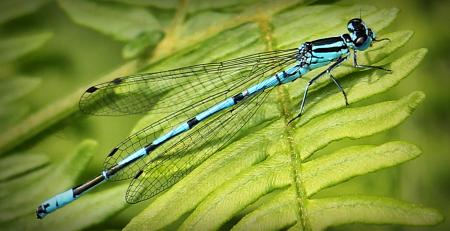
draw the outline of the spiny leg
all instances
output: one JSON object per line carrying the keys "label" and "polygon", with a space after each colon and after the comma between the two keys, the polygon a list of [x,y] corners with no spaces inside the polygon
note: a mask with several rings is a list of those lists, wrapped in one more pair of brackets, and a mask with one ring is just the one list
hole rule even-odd
{"label": "spiny leg", "polygon": [[357,63],[357,57],[356,50],[353,50],[353,57],[354,65],[352,65],[356,68],[361,68],[361,69],[365,68],[372,69],[376,69],[383,70],[388,72],[392,72],[392,70],[384,68],[385,67],[377,66],[365,65],[361,65]]}
{"label": "spiny leg", "polygon": [[322,76],[326,73],[327,73],[327,70],[324,71],[309,81],[308,82],[305,88],[305,89],[303,97],[301,104],[300,111],[300,113],[289,121],[288,124],[289,124],[295,120],[299,118],[300,118],[303,113],[304,109],[304,105],[305,105],[308,92],[309,88],[312,84],[313,83]]}
{"label": "spiny leg", "polygon": [[349,105],[346,93],[343,88],[340,84],[333,76],[330,71],[328,73],[330,78],[337,86],[342,93],[344,97],[345,101],[345,105],[347,106]]}
{"label": "spiny leg", "polygon": [[[325,74],[328,73],[335,68],[341,64],[346,58],[347,57],[340,57],[338,60],[325,70],[310,80],[308,82],[305,88],[300,110],[300,113],[288,122],[288,124],[289,124],[300,117],[303,113],[309,88],[312,84],[313,83]],[[342,89],[339,84],[337,85]],[[344,94],[345,98],[346,98],[345,92]]]}

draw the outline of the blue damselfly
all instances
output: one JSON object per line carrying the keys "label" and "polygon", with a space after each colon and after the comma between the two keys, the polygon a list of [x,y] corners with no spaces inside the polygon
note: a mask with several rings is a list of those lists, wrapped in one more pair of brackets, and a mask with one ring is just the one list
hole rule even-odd
{"label": "blue damselfly", "polygon": [[[170,187],[228,142],[255,113],[273,88],[294,81],[313,69],[330,65],[323,71],[308,82],[304,92],[299,114],[290,121],[299,118],[303,112],[309,87],[322,76],[327,75],[342,92],[346,105],[348,105],[346,93],[331,72],[350,56],[353,51],[353,67],[358,68],[372,68],[390,71],[382,67],[357,64],[357,51],[363,51],[377,41],[375,33],[359,18],[353,18],[347,24],[348,34],[320,39],[304,43],[298,48],[265,52],[221,62],[197,65],[167,71],[122,77],[89,88],[82,96],[79,105],[82,112],[97,115],[119,115],[139,113],[148,111],[155,112],[171,112],[169,115],[130,136],[113,149],[106,158],[101,174],[89,181],[55,196],[41,204],[36,211],[37,217],[41,218],[76,199],[86,192],[106,181],[113,180],[133,179],[126,193],[126,202],[135,203],[150,198]],[[220,134],[223,138],[216,142],[211,145],[203,145]],[[160,168],[162,162],[171,168]],[[163,104],[158,99],[162,97],[166,99]],[[201,154],[197,154],[196,150],[201,150]],[[166,102],[173,102],[170,106]]]}

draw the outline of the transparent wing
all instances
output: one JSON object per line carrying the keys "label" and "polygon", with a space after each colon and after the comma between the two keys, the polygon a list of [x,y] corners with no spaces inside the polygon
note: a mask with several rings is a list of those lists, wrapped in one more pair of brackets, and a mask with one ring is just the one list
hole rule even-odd
{"label": "transparent wing", "polygon": [[[156,122],[149,125],[143,129],[131,135],[112,150],[105,160],[104,165],[105,170],[110,168],[117,164],[121,160],[140,149],[148,145],[162,134],[169,131],[177,125],[182,123],[218,103],[219,100],[224,100],[221,98],[215,97],[210,97],[205,99],[198,101],[191,105],[179,109],[174,113]],[[124,169],[114,175],[110,180],[122,180],[131,178],[146,165],[148,159],[152,154],[129,165]],[[285,65],[295,62],[290,59],[286,59],[280,66],[264,65],[254,69],[250,76],[257,81],[281,71]],[[193,131],[188,131],[173,138],[157,148],[153,153],[157,153],[170,146],[176,141],[183,138],[187,134]],[[230,90],[231,95],[235,95],[253,83],[245,83]],[[199,125],[208,122],[206,120],[193,128],[198,129],[197,127],[202,127]]]}
{"label": "transparent wing", "polygon": [[151,153],[152,158],[147,160],[146,166],[136,174],[135,178],[131,182],[126,194],[126,201],[129,203],[136,203],[150,198],[167,189],[180,180],[208,158],[216,151],[229,142],[233,137],[249,120],[256,112],[262,104],[269,93],[269,89],[235,106],[234,108],[222,113],[211,119],[193,128],[193,130],[179,136],[168,145],[165,145],[155,153]]}
{"label": "transparent wing", "polygon": [[231,90],[245,83],[249,83],[254,82],[255,78],[261,75],[256,75],[257,70],[269,67],[276,68],[284,65],[288,62],[294,62],[298,54],[298,49],[293,49],[273,51],[255,54],[221,62],[197,65],[166,71],[152,73],[140,74],[124,77],[117,78],[109,82],[103,83],[89,88],[82,96],[79,103],[80,110],[84,113],[98,115],[121,115],[142,113],[151,110],[155,113],[166,112],[172,112],[181,108],[206,100],[212,100],[224,96],[228,96]]}

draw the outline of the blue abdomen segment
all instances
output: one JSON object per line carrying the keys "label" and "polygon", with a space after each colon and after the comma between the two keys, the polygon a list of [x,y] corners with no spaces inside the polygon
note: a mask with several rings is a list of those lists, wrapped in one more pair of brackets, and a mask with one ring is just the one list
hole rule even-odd
{"label": "blue abdomen segment", "polygon": [[76,198],[74,195],[73,188],[62,193],[58,194],[50,199],[41,204],[38,208],[36,212],[37,218],[41,219],[47,215],[48,214],[58,209],[75,200]]}
{"label": "blue abdomen segment", "polygon": [[[231,97],[217,104],[202,112],[189,121],[181,124],[158,138],[152,142],[151,146],[157,146],[182,133],[192,128],[192,126],[200,122],[217,113],[233,106],[240,100],[244,98],[269,88],[277,86],[279,84],[289,82],[299,77],[303,72],[307,72],[308,70],[304,68],[293,67],[285,71],[280,72],[275,75],[268,78],[248,88],[248,89],[233,97]],[[130,158],[126,158],[127,160],[122,161],[118,164],[122,164],[136,158],[132,157]],[[236,97],[242,98],[236,101]],[[133,156],[140,154],[132,154]],[[285,77],[289,76],[289,78]]]}
{"label": "blue abdomen segment", "polygon": [[[251,95],[253,94],[261,91],[268,88],[273,87],[279,84],[279,80],[281,80],[280,76],[276,77],[278,76],[275,75],[247,89],[248,93]],[[284,75],[280,73],[279,75]]]}
{"label": "blue abdomen segment", "polygon": [[153,143],[151,144],[156,146],[161,144],[171,138],[185,131],[189,130],[189,125],[186,123],[184,123],[182,124],[168,132],[162,136],[161,136],[157,139],[152,142]]}
{"label": "blue abdomen segment", "polygon": [[308,66],[300,67],[299,65],[295,65],[295,66],[289,68],[283,73],[287,73],[285,74],[283,74],[283,78],[280,78],[283,84],[291,82],[299,78],[308,72],[309,72],[309,68]]}
{"label": "blue abdomen segment", "polygon": [[124,159],[119,162],[118,165],[125,165],[132,162],[137,159],[138,159],[147,154],[147,152],[145,148],[142,148],[140,149],[134,153],[128,156]]}
{"label": "blue abdomen segment", "polygon": [[230,107],[234,105],[235,103],[233,99],[232,98],[228,98],[220,103],[199,114],[195,117],[198,121],[201,121],[214,114],[217,112]]}
{"label": "blue abdomen segment", "polygon": [[[37,218],[42,219],[48,214],[70,203],[79,197],[84,193],[91,190],[97,186],[101,184],[108,179],[104,176],[108,174],[101,174],[95,178],[83,184],[68,190],[53,197],[43,203],[39,205],[36,211]],[[112,169],[107,171],[113,171]]]}

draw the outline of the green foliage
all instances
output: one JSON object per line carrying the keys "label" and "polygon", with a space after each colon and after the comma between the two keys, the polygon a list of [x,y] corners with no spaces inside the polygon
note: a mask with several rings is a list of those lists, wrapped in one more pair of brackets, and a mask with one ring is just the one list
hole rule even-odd
{"label": "green foliage", "polygon": [[37,0],[33,1],[21,0],[4,0],[0,2],[0,24],[29,13],[33,12],[46,3],[50,1],[48,0]]}
{"label": "green foliage", "polygon": [[132,7],[124,5],[107,4],[99,2],[87,1],[72,1],[60,0],[59,2],[61,6],[75,22],[89,27],[111,36],[116,39],[122,41],[127,41],[134,38],[143,32],[159,28],[159,24],[156,18],[151,13],[144,9]]}
{"label": "green foliage", "polygon": [[140,55],[145,52],[145,49],[149,49],[153,48],[163,39],[164,35],[164,33],[160,31],[156,30],[152,30],[152,31],[143,32],[143,33],[139,35],[127,44],[124,47],[122,54],[124,58],[132,58]]}
{"label": "green foliage", "polygon": [[4,78],[0,79],[0,92],[9,92],[9,94],[4,94],[0,95],[0,119],[3,123],[0,123],[0,129],[3,130],[22,119],[29,110],[27,105],[19,104],[16,103],[19,99],[25,96],[35,89],[39,85],[41,81],[37,78],[23,77],[16,76],[14,77]]}
{"label": "green foliage", "polygon": [[49,163],[48,157],[41,155],[36,154],[34,155],[15,155],[4,159],[0,164],[0,168],[3,170],[0,175],[0,182],[6,181],[12,178],[25,174],[30,171],[40,168],[45,165]]}
{"label": "green foliage", "polygon": [[10,94],[8,94],[0,95],[0,105],[4,105],[12,102],[19,99],[27,94],[32,91],[39,85],[40,81],[39,79],[28,78],[24,77],[16,77],[12,78],[8,78],[0,79],[0,92],[3,92],[10,91]]}
{"label": "green foliage", "polygon": [[41,47],[47,40],[51,38],[52,34],[50,33],[44,32],[42,33],[23,35],[5,38],[0,38],[0,63],[8,62],[18,58],[28,53]]}
{"label": "green foliage", "polygon": [[161,40],[162,36],[160,29],[160,25],[156,17],[151,14],[148,10],[142,8],[118,4],[105,3],[79,0],[59,0],[61,6],[76,23],[90,27],[114,38],[120,41],[131,42],[124,48],[123,55],[126,58],[131,58],[136,56],[141,53],[146,49],[155,45]]}
{"label": "green foliage", "polygon": [[[439,213],[435,210],[389,198],[370,196],[361,196],[349,195],[343,196],[309,200],[305,201],[312,230],[322,230],[330,226],[342,224],[355,223],[390,224],[414,225],[433,224],[440,222],[442,218],[435,215]],[[288,230],[296,230],[301,229],[300,223],[293,226],[297,218],[295,213],[296,209],[295,190],[288,190],[279,194],[268,203],[244,218],[232,230],[247,230],[251,229],[264,230],[274,230],[291,226]]]}
{"label": "green foliage", "polygon": [[[341,184],[353,178],[386,168],[393,167],[418,157],[421,152],[418,147],[407,142],[386,140],[380,145],[364,145],[354,144],[334,150],[324,149],[333,143],[345,139],[360,139],[389,130],[406,120],[424,99],[424,93],[415,91],[397,100],[380,102],[374,97],[394,87],[417,67],[427,53],[427,49],[413,49],[406,53],[395,52],[408,42],[413,33],[409,31],[383,32],[397,15],[398,9],[380,9],[370,6],[343,6],[322,5],[306,6],[300,1],[221,1],[213,4],[209,1],[153,1],[117,0],[113,2],[97,1],[73,1],[59,0],[58,5],[74,22],[126,43],[121,53],[125,58],[153,56],[128,63],[112,73],[98,78],[96,82],[138,72],[145,72],[228,59],[267,50],[297,47],[303,41],[344,33],[347,20],[362,9],[365,21],[381,36],[392,40],[377,43],[368,51],[360,54],[360,63],[383,65],[394,71],[390,73],[378,70],[357,71],[348,63],[332,72],[344,87],[351,105],[345,108],[343,96],[326,77],[312,87],[304,116],[293,124],[286,124],[298,109],[305,82],[321,70],[313,71],[294,83],[275,89],[258,112],[231,143],[215,154],[167,191],[156,197],[145,209],[125,218],[124,230],[163,229],[200,230],[208,229],[263,230],[287,229],[322,230],[328,227],[351,223],[417,225],[433,225],[443,220],[442,215],[433,209],[387,197],[360,195],[338,195],[315,198],[315,194],[327,188]],[[83,141],[76,150],[58,163],[41,154],[19,153],[2,158],[0,165],[4,170],[0,175],[0,197],[1,205],[0,224],[6,229],[78,230],[94,226],[102,227],[127,207],[123,199],[127,183],[87,194],[80,199],[40,221],[34,220],[33,209],[45,198],[75,185],[94,155],[95,141]],[[79,96],[84,86],[66,97],[38,111],[0,135],[0,156],[15,148],[30,144],[32,139],[49,133],[48,129],[75,115]],[[9,62],[25,55],[43,45],[50,37],[49,32],[35,35],[0,41],[0,47],[6,54],[0,61]],[[26,78],[3,79],[0,88],[15,89],[13,94],[1,95],[0,104],[8,105],[6,112],[0,110],[0,116],[15,114],[12,104],[33,90],[39,81]],[[162,117],[149,112],[133,127],[133,132]],[[162,98],[158,103],[173,104]]]}
{"label": "green foliage", "polygon": [[[7,181],[3,181],[0,186],[2,193],[0,198],[2,211],[0,217],[1,223],[10,227],[10,229],[17,229],[20,225],[26,227],[32,225],[40,224],[33,220],[35,215],[32,213],[34,205],[41,203],[42,198],[46,198],[50,193],[58,193],[74,185],[76,180],[86,167],[90,161],[94,153],[94,147],[97,145],[95,141],[87,140],[80,144],[76,151],[71,154],[61,163],[54,163],[49,166],[43,164],[48,162],[43,156],[29,154],[18,157],[14,156],[5,158],[2,163],[10,165],[7,171],[11,173],[15,173],[13,178],[9,177]],[[27,163],[18,168],[17,162],[20,161]],[[13,166],[12,163],[17,163]]]}

